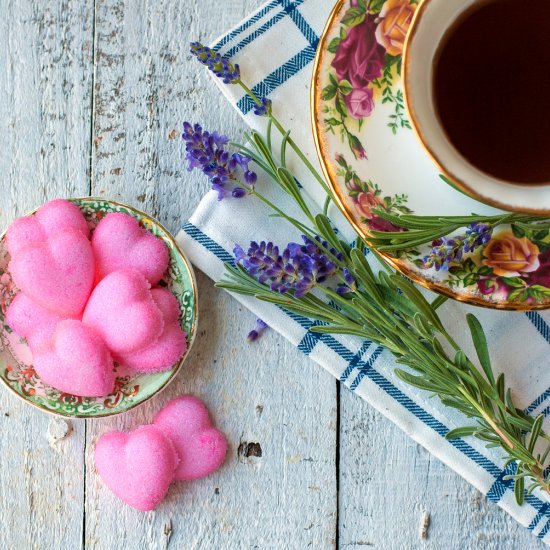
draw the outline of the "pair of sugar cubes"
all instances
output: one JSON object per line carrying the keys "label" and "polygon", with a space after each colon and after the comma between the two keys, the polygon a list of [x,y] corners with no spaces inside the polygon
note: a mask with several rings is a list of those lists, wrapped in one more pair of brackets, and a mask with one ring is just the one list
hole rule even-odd
{"label": "pair of sugar cubes", "polygon": [[103,435],[97,442],[94,455],[96,468],[102,479],[114,494],[133,507],[143,511],[154,510],[165,497],[172,482],[176,480],[191,480],[204,477],[217,470],[224,461],[227,449],[227,442],[223,434],[212,425],[207,409],[201,400],[192,396],[183,396],[172,400],[155,416],[152,424],[141,426],[129,433],[119,432],[110,432]]}
{"label": "pair of sugar cubes", "polygon": [[176,298],[167,288],[153,286],[160,281],[168,266],[169,254],[164,242],[139,226],[136,219],[124,213],[110,213],[101,220],[90,238],[90,229],[80,209],[70,201],[56,200],[45,204],[33,215],[17,219],[6,232],[5,243],[10,256],[9,270],[16,285],[20,290],[9,306],[6,316],[9,326],[20,336],[26,338],[33,355],[34,368],[44,382],[62,391],[80,396],[101,396],[112,392],[115,383],[114,360],[137,372],[155,372],[169,368],[186,352],[186,336],[179,324],[180,309]]}

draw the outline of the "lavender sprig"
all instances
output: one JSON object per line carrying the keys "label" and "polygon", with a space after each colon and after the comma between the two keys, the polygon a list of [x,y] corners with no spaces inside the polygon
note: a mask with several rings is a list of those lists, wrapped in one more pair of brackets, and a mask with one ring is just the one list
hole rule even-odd
{"label": "lavender sprig", "polygon": [[260,116],[267,116],[283,137],[285,142],[291,147],[319,184],[331,199],[334,199],[332,192],[321,175],[316,169],[275,116],[272,111],[271,99],[265,98],[259,98],[242,80],[239,65],[232,63],[230,59],[220,55],[218,52],[198,42],[192,42],[190,45],[190,53],[197,58],[199,62],[206,66],[215,76],[222,79],[224,83],[239,85],[245,93],[255,104],[255,113]]}
{"label": "lavender sprig", "polygon": [[247,339],[250,343],[255,342],[268,327],[267,323],[266,323],[261,319],[257,319],[253,329],[248,333]]}
{"label": "lavender sprig", "polygon": [[216,132],[211,133],[204,131],[200,125],[184,122],[184,129],[182,137],[186,144],[186,159],[188,163],[188,170],[200,169],[210,179],[213,190],[217,191],[219,201],[230,195],[236,198],[242,198],[252,190],[257,179],[256,173],[249,169],[250,158],[240,153],[230,153],[224,149],[229,141],[227,137]]}
{"label": "lavender sprig", "polygon": [[[485,335],[477,319],[470,313],[467,318],[481,368],[477,367],[465,354],[444,327],[435,310],[446,300],[439,297],[430,304],[413,284],[384,265],[388,272],[374,274],[365,256],[365,244],[359,236],[353,248],[342,242],[326,215],[308,216],[301,198],[301,191],[286,166],[283,153],[278,163],[272,153],[269,129],[273,124],[283,136],[282,152],[287,144],[294,149],[329,195],[326,184],[271,113],[266,113],[269,118],[267,139],[252,131],[255,151],[242,149],[282,187],[311,222],[311,227],[294,219],[253,190],[253,194],[271,206],[274,212],[301,230],[311,240],[301,245],[292,242],[282,253],[271,243],[252,243],[249,252],[236,248],[238,266],[226,265],[227,275],[217,286],[270,303],[321,322],[310,329],[315,332],[354,335],[382,345],[395,355],[398,361],[409,366],[408,370],[396,369],[396,374],[406,383],[423,389],[438,396],[444,404],[464,413],[470,420],[469,424],[446,433],[447,439],[474,436],[501,448],[516,468],[513,478],[517,502],[522,504],[525,492],[540,488],[550,495],[550,476],[544,471],[550,452],[550,436],[542,430],[543,415],[534,420],[515,406],[502,374],[496,377],[491,367]],[[427,217],[400,215],[389,221],[410,231],[375,234],[387,251],[405,249],[404,240],[413,246],[431,242],[469,225],[484,223],[493,228],[501,224],[538,221],[532,216],[517,214],[502,214],[497,216]],[[480,245],[487,230],[472,227],[454,246],[465,252]],[[336,267],[333,278],[329,274],[323,281],[322,268],[314,274],[313,263],[318,252]],[[239,80],[239,84],[258,106],[263,102]],[[548,446],[543,455],[533,452],[545,439]],[[335,279],[349,290],[340,292],[330,286]],[[442,340],[446,340],[448,347],[442,347]],[[338,253],[342,254],[343,262],[338,259]]]}
{"label": "lavender sprig", "polygon": [[258,116],[267,116],[271,115],[272,109],[272,101],[266,97],[262,97],[260,105],[255,104],[254,109],[254,113]]}
{"label": "lavender sprig", "polygon": [[[317,237],[313,240],[306,236],[302,236],[305,244],[289,243],[281,253],[279,247],[270,242],[263,241],[259,243],[252,241],[246,253],[241,246],[235,245],[234,252],[236,263],[242,265],[244,269],[261,283],[268,285],[270,289],[281,294],[293,291],[295,297],[299,298],[310,292],[316,286],[324,283],[338,272],[338,267],[320,247],[329,249],[336,258],[341,259],[343,255],[330,247],[328,243]],[[349,273],[345,281],[350,278]]]}
{"label": "lavender sprig", "polygon": [[209,47],[204,46],[199,42],[192,42],[190,45],[190,53],[197,58],[199,62],[208,67],[209,70],[218,77],[222,79],[225,84],[237,84],[240,80],[240,69],[238,64],[232,64],[229,59],[222,56]]}
{"label": "lavender sprig", "polygon": [[464,235],[458,235],[451,238],[445,237],[438,239],[432,247],[431,252],[422,259],[422,267],[427,269],[434,267],[436,271],[448,269],[451,263],[460,261],[464,254],[473,252],[490,241],[492,234],[492,227],[484,223],[475,223],[468,226]]}

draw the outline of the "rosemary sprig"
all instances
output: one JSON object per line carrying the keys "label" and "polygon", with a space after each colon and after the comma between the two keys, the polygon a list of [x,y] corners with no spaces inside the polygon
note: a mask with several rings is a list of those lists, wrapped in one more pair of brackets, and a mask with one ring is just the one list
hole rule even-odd
{"label": "rosemary sprig", "polygon": [[[280,165],[269,145],[271,141],[254,132],[249,137],[249,147],[243,150],[261,166],[265,167],[275,183],[299,206],[310,226],[303,233],[309,236],[318,235],[343,255],[339,264],[348,268],[356,283],[354,290],[345,296],[340,296],[327,286],[318,285],[319,296],[311,294],[298,298],[291,293],[281,294],[260,283],[241,266],[226,266],[227,275],[217,286],[236,293],[248,295],[295,313],[321,321],[324,325],[312,327],[313,331],[334,334],[346,334],[368,339],[387,348],[406,369],[397,369],[396,374],[405,382],[437,396],[443,404],[459,411],[472,421],[468,425],[452,430],[447,435],[448,439],[473,436],[492,446],[499,446],[516,466],[516,471],[512,478],[515,484],[518,503],[523,502],[525,487],[529,493],[537,487],[550,494],[550,477],[544,475],[545,462],[550,453],[550,437],[542,431],[542,416],[534,419],[515,406],[503,373],[496,377],[491,365],[486,338],[480,323],[472,314],[468,314],[467,321],[477,355],[477,366],[459,347],[447,331],[437,313],[437,309],[445,300],[440,297],[431,305],[412,283],[390,269],[375,275],[366,259],[366,244],[359,236],[354,247],[350,247],[340,239],[325,215],[314,215],[302,195],[301,190],[286,167]],[[457,216],[445,219],[425,217],[420,222],[432,227],[432,239],[477,221],[496,225],[504,223],[528,223],[533,217],[517,214],[504,214],[492,216]],[[410,216],[401,216],[402,220],[413,232],[418,221]],[[544,452],[534,453],[536,442],[543,442]],[[278,209],[277,214],[292,223],[293,219]],[[304,223],[298,227],[304,231]],[[256,189],[254,194],[262,196]]]}
{"label": "rosemary sprig", "polygon": [[459,229],[477,223],[483,223],[493,229],[501,225],[508,224],[515,225],[530,230],[538,230],[549,228],[550,224],[541,224],[542,221],[547,220],[549,216],[539,216],[517,213],[506,213],[489,216],[473,214],[466,216],[422,216],[406,214],[402,215],[394,215],[382,209],[375,209],[376,215],[401,228],[407,229],[407,231],[393,232],[369,231],[368,242],[380,251],[394,253],[404,251],[425,244],[454,233]]}
{"label": "rosemary sprig", "polygon": [[[346,334],[368,339],[387,348],[406,369],[398,368],[395,373],[405,382],[438,397],[442,403],[463,413],[469,420],[468,425],[450,431],[445,435],[449,439],[473,436],[493,447],[500,447],[508,458],[506,465],[515,464],[515,473],[509,477],[513,480],[517,503],[523,503],[524,495],[538,488],[550,495],[550,474],[544,474],[550,452],[550,436],[542,430],[543,415],[534,419],[515,406],[510,388],[506,386],[504,374],[494,375],[486,338],[481,325],[475,316],[468,314],[466,318],[477,357],[476,363],[466,355],[445,328],[437,312],[446,299],[438,295],[431,304],[415,286],[388,266],[375,250],[371,251],[380,261],[384,270],[375,274],[366,258],[367,244],[359,234],[353,247],[341,240],[326,215],[329,202],[334,199],[329,187],[274,115],[269,100],[259,98],[242,82],[238,66],[198,43],[193,43],[191,53],[226,83],[239,84],[258,107],[258,112],[269,118],[266,138],[255,131],[247,136],[248,146],[239,146],[242,153],[257,163],[301,210],[304,220],[296,220],[271,202],[254,187],[248,191],[274,210],[274,215],[284,218],[310,239],[318,237],[315,242],[335,272],[348,286],[345,294],[336,293],[328,284],[315,284],[316,292],[299,295],[291,287],[283,294],[258,280],[240,265],[226,265],[226,277],[216,285],[232,292],[254,297],[292,312],[321,321],[323,325],[312,327],[313,331],[334,334]],[[493,216],[468,216],[434,217],[404,215],[396,216],[381,210],[376,214],[407,231],[390,233],[372,232],[370,240],[380,250],[394,252],[435,240],[474,223],[487,224],[492,228],[502,224],[512,224],[525,231],[548,229],[550,224],[539,223],[547,218],[518,214],[500,214]],[[287,146],[294,150],[327,195],[322,215],[309,205],[286,163]],[[273,150],[272,126],[282,135],[278,153]]]}

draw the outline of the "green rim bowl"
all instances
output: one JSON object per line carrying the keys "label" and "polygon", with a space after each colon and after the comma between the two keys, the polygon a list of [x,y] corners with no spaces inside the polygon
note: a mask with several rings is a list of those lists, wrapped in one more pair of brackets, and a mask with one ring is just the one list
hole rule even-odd
{"label": "green rim bowl", "polygon": [[134,216],[142,226],[166,242],[170,255],[169,266],[160,284],[170,289],[179,301],[181,312],[181,325],[187,336],[187,350],[183,357],[169,369],[158,373],[136,374],[117,365],[115,388],[111,394],[101,397],[79,397],[62,392],[42,382],[32,366],[32,356],[25,340],[17,336],[5,322],[6,308],[17,292],[8,269],[9,255],[5,247],[4,234],[0,239],[0,380],[9,390],[29,404],[49,413],[66,417],[91,418],[112,416],[128,411],[152,398],[168,385],[180,370],[191,348],[195,337],[198,317],[196,283],[192,267],[173,237],[157,220],[130,206],[102,198],[91,198],[68,199],[80,208],[92,229],[107,213],[120,212]]}

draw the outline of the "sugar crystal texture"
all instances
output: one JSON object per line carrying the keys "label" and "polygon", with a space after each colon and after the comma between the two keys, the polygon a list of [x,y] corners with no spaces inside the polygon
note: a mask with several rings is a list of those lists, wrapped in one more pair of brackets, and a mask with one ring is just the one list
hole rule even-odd
{"label": "sugar crystal texture", "polygon": [[164,326],[163,315],[153,299],[150,290],[150,285],[142,274],[134,270],[127,269],[112,272],[100,281],[93,291],[86,306],[82,321],[96,330],[101,336],[113,354],[118,355],[134,352],[145,348],[155,343],[163,332]]}
{"label": "sugar crystal texture", "polygon": [[178,301],[168,289],[158,287],[151,290],[152,297],[157,306],[162,313],[164,322],[164,330],[156,342],[146,348],[130,353],[117,356],[117,360],[122,364],[138,372],[157,372],[171,368],[186,351],[186,336],[181,327],[179,321],[180,310]]}
{"label": "sugar crystal texture", "polygon": [[111,432],[104,434],[97,442],[94,455],[96,468],[104,482],[114,494],[131,506],[139,510],[146,511],[155,509],[164,498],[173,479],[175,469],[179,461],[178,457],[170,440],[156,426],[148,425],[139,427],[131,433]]}
{"label": "sugar crystal texture", "polygon": [[158,284],[168,266],[169,256],[166,244],[160,239],[147,230],[140,227],[138,221],[132,216],[122,213],[110,213],[103,218],[96,227],[92,239],[92,245],[96,260],[96,281],[100,280],[108,274],[121,269],[132,269],[141,273],[151,285]]}
{"label": "sugar crystal texture", "polygon": [[206,476],[217,470],[223,463],[227,450],[227,442],[224,434],[213,426],[206,407],[201,400],[193,396],[181,396],[170,401],[155,417],[153,423],[163,431],[165,435],[171,439],[180,458],[180,462],[175,475],[175,479],[182,480],[191,480]]}

